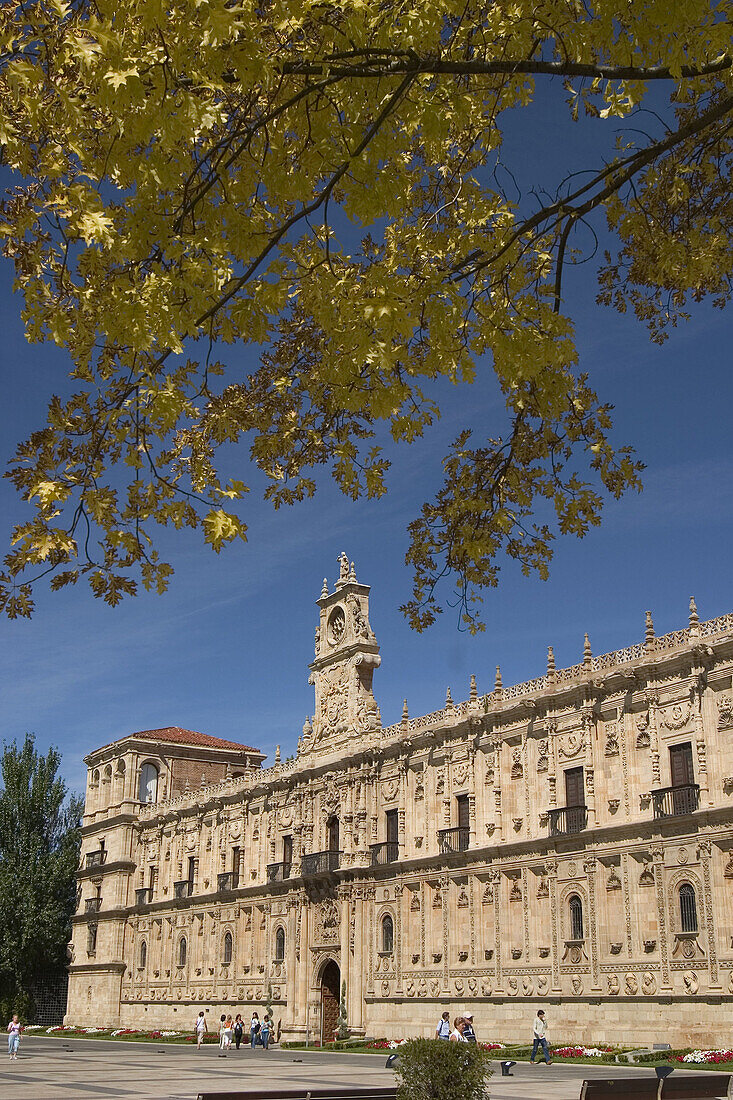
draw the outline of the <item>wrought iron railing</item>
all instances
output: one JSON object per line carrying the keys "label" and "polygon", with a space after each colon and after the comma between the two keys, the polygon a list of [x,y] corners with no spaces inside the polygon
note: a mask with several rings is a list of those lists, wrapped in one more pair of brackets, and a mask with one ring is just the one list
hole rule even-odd
{"label": "wrought iron railing", "polygon": [[106,850],[102,849],[95,851],[86,854],[86,868],[88,869],[103,865],[106,859]]}
{"label": "wrought iron railing", "polygon": [[470,830],[468,827],[461,826],[454,828],[439,830],[437,835],[438,839],[439,850],[441,854],[445,854],[465,851],[469,848],[470,834]]}
{"label": "wrought iron railing", "polygon": [[370,845],[372,866],[381,865],[396,862],[399,858],[399,843],[395,841],[389,841]]}
{"label": "wrought iron railing", "polygon": [[550,809],[548,813],[549,833],[550,837],[574,834],[584,831],[587,827],[587,806],[572,806]]}
{"label": "wrought iron railing", "polygon": [[149,888],[139,888],[135,890],[136,901],[136,905],[140,906],[148,904],[152,898],[152,890]]}
{"label": "wrought iron railing", "polygon": [[339,868],[341,857],[343,853],[340,851],[323,851],[325,852],[313,853],[302,856],[302,874],[305,876],[334,871]]}
{"label": "wrought iron railing", "polygon": [[217,876],[217,886],[218,892],[225,892],[237,889],[239,882],[239,874],[233,871],[219,873]]}
{"label": "wrought iron railing", "polygon": [[187,898],[191,896],[193,892],[193,884],[187,879],[174,882],[174,898],[178,899]]}
{"label": "wrought iron railing", "polygon": [[278,882],[288,880],[291,876],[292,866],[292,862],[280,862],[267,865],[267,878],[268,882]]}
{"label": "wrought iron railing", "polygon": [[699,807],[699,797],[700,787],[696,784],[689,784],[652,791],[652,799],[655,819],[660,819],[694,813]]}
{"label": "wrought iron railing", "polygon": [[100,910],[102,901],[101,897],[93,897],[85,900],[85,913],[98,913]]}

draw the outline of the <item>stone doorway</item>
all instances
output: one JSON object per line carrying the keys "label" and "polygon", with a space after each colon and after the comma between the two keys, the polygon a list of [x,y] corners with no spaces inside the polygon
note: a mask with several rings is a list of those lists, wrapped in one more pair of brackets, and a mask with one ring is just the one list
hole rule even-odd
{"label": "stone doorway", "polygon": [[322,970],[320,983],[321,993],[321,1043],[329,1042],[333,1040],[338,1021],[340,994],[340,968],[333,960],[329,960]]}

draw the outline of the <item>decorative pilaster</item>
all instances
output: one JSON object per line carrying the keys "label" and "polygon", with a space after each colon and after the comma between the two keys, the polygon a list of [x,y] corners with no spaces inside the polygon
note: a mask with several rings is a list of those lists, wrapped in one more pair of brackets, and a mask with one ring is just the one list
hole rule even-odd
{"label": "decorative pilaster", "polygon": [[704,908],[709,968],[709,979],[711,989],[720,989],[721,985],[719,974],[713,904],[713,895],[711,883],[711,867],[712,845],[710,840],[704,839],[699,842],[698,848],[703,878]]}
{"label": "decorative pilaster", "polygon": [[597,862],[595,858],[591,858],[584,861],[584,868],[587,878],[589,909],[590,954],[591,970],[591,983],[594,990],[601,991],[601,984],[598,951],[597,905],[596,890],[596,880]]}
{"label": "decorative pilaster", "polygon": [[666,992],[671,991],[669,959],[669,943],[665,897],[664,866],[664,849],[656,846],[652,851],[653,866],[657,907],[657,914],[661,963],[661,988]]}

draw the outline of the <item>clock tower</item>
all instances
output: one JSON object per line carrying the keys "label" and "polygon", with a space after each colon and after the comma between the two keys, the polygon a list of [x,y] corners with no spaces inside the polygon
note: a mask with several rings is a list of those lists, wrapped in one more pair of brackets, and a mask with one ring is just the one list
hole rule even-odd
{"label": "clock tower", "polygon": [[372,688],[373,673],[380,663],[379,648],[369,622],[369,586],[357,582],[353,561],[350,565],[346,553],[339,556],[340,573],[332,593],[325,578],[319,601],[320,619],[315,638],[315,659],[310,666],[311,674],[309,682],[315,686],[315,715],[304,729],[303,749],[330,750],[340,747],[359,736],[381,727],[381,719]]}

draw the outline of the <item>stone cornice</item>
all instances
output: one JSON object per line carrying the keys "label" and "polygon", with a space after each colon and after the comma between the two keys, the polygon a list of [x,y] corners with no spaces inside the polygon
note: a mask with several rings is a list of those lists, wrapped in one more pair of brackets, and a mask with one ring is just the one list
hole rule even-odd
{"label": "stone cornice", "polygon": [[77,881],[100,877],[115,871],[134,871],[138,865],[133,859],[125,859],[107,862],[89,868],[85,867],[80,868],[76,873],[76,877]]}

